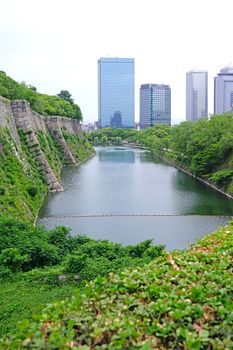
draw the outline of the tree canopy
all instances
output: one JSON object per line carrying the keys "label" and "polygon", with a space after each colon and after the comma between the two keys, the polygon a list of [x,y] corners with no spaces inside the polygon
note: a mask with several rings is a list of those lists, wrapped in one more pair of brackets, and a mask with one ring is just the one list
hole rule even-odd
{"label": "tree canopy", "polygon": [[59,94],[57,94],[57,96],[66,101],[70,102],[72,104],[74,103],[74,99],[73,101],[72,96],[69,91],[65,90],[61,90]]}
{"label": "tree canopy", "polygon": [[7,76],[4,72],[0,71],[0,95],[6,98],[11,100],[18,99],[24,99],[29,102],[32,109],[37,112],[44,115],[52,115],[68,117],[77,119],[82,121],[82,114],[79,106],[75,104],[72,98],[70,93],[66,90],[62,90],[57,96],[52,96],[45,94],[38,93],[36,87],[28,85],[24,82],[19,83]]}

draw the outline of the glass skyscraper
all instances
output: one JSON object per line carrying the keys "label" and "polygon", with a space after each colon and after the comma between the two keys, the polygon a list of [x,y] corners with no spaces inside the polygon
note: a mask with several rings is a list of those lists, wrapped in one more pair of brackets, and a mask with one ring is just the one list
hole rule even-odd
{"label": "glass skyscraper", "polygon": [[134,128],[134,115],[135,111],[134,90],[134,59],[130,58],[100,58],[98,61],[98,109],[99,127],[102,128],[106,127],[127,128]]}
{"label": "glass skyscraper", "polygon": [[190,71],[186,73],[186,121],[194,121],[199,119],[199,118],[208,116],[208,71]]}
{"label": "glass skyscraper", "polygon": [[166,124],[171,125],[171,90],[169,85],[159,84],[142,84],[140,90],[140,128],[141,130],[152,126],[158,124]]}
{"label": "glass skyscraper", "polygon": [[233,109],[233,65],[232,67],[228,66],[220,70],[220,72],[216,78],[215,76],[214,85],[214,113],[217,114],[221,114],[228,111],[232,111]]}

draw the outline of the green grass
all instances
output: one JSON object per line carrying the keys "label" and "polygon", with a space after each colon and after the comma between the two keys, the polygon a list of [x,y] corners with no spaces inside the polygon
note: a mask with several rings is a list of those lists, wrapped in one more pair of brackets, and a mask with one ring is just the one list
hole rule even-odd
{"label": "green grass", "polygon": [[89,156],[90,156],[95,153],[94,152],[93,148],[86,138],[81,138],[77,135],[73,135],[63,131],[64,137],[68,146],[75,158],[78,164],[84,160]]}
{"label": "green grass", "polygon": [[70,284],[58,284],[51,287],[51,283],[41,283],[41,281],[30,279],[25,279],[19,274],[12,279],[7,281],[1,281],[0,296],[0,336],[9,333],[13,333],[18,322],[23,319],[27,319],[32,320],[32,315],[35,314],[40,313],[47,304],[70,297],[77,289],[77,285],[69,283]]}
{"label": "green grass", "polygon": [[63,159],[63,153],[60,146],[59,146],[57,141],[53,138],[51,134],[47,133],[48,134],[41,132],[43,131],[37,131],[37,137],[40,144],[41,149],[43,152],[48,162],[55,174],[58,179],[60,180],[60,172],[64,162]]}
{"label": "green grass", "polygon": [[19,325],[15,335],[4,339],[0,343],[0,349],[114,349],[140,349],[147,350],[151,349],[204,350],[229,350],[233,348],[232,335],[232,316],[233,304],[232,292],[233,288],[232,271],[233,237],[233,222],[224,228],[219,228],[217,232],[204,238],[188,250],[171,252],[163,255],[144,267],[133,268],[110,274],[108,278],[99,277],[87,284],[85,288],[77,291],[71,300],[59,301],[50,305],[32,322],[24,322]]}
{"label": "green grass", "polygon": [[[0,207],[0,215],[3,216],[19,218],[25,218],[33,221],[34,218],[42,202],[47,189],[41,175],[38,171],[37,165],[33,160],[22,138],[22,150],[17,149],[7,130],[3,129],[0,129],[0,141],[3,145],[2,151],[0,154],[0,176],[1,180]],[[38,190],[38,194],[34,197],[30,196],[28,189],[36,186]],[[18,153],[18,156],[14,155]]]}

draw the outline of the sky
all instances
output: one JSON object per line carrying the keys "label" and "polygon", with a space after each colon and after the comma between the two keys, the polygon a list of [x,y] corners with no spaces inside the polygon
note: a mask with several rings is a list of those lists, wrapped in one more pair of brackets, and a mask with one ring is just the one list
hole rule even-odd
{"label": "sky", "polygon": [[209,113],[213,113],[213,84],[214,76],[219,72],[221,68],[233,62],[233,0],[88,0],[0,0],[0,69],[19,82],[24,81],[29,84],[36,86],[39,92],[54,95],[65,89],[69,91],[81,108],[85,122],[92,122],[98,119],[97,78],[97,60],[101,57],[131,57],[135,59],[135,92],[136,122],[139,118],[139,93],[140,85],[148,83],[167,84],[171,85],[172,101],[172,124],[177,123],[185,119],[185,86],[186,72],[194,69],[209,70]]}

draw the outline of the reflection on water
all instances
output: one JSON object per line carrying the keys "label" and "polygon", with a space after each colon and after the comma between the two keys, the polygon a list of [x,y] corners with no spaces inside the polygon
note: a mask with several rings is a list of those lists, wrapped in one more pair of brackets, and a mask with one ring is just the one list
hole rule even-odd
{"label": "reflection on water", "polygon": [[194,214],[201,215],[205,214],[214,215],[232,215],[233,213],[232,200],[203,183],[192,177],[187,175],[178,169],[178,177],[176,173],[172,177],[172,182],[175,189],[182,193],[183,199],[192,197],[192,205],[189,209],[187,206],[186,214]]}
{"label": "reflection on water", "polygon": [[119,148],[116,153],[116,148],[112,149],[107,149],[97,153],[99,161],[106,162],[111,161],[109,162],[113,162],[122,163],[120,162],[129,163],[134,163],[135,161],[135,153],[133,150],[127,149],[125,149]]}
{"label": "reflection on water", "polygon": [[[202,183],[165,163],[155,157],[148,151],[137,149],[117,147],[98,147],[96,156],[76,168],[72,167],[63,168],[62,175],[65,191],[60,193],[49,193],[41,211],[38,222],[50,227],[60,224],[70,226],[73,233],[85,233],[95,238],[104,238],[128,244],[150,238],[154,238],[155,242],[166,244],[168,249],[183,248],[190,242],[194,242],[197,238],[216,229],[218,225],[224,225],[229,218],[211,217],[205,217],[205,215],[220,215],[231,216],[233,212],[233,201]],[[180,215],[187,214],[203,215],[198,217],[186,217],[140,218],[130,217],[105,218],[47,219],[45,217],[57,215],[82,215],[84,214],[94,215],[101,214],[175,214]]]}

